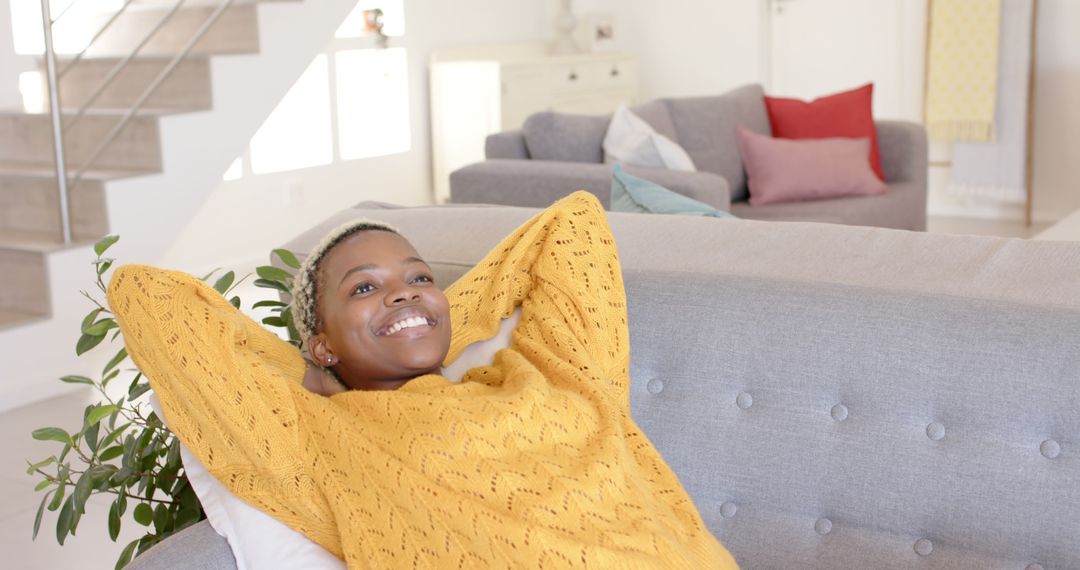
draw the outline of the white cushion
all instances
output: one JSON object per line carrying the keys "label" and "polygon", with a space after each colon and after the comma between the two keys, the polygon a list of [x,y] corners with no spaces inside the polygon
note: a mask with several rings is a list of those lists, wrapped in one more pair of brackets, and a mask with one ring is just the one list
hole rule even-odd
{"label": "white cushion", "polygon": [[[186,475],[211,525],[218,534],[226,538],[235,558],[238,570],[272,570],[283,569],[344,570],[346,566],[344,562],[300,533],[244,502],[229,491],[193,456],[182,442],[180,448]],[[466,347],[454,362],[443,369],[443,375],[456,383],[471,368],[488,365],[493,362],[495,353],[509,345],[512,332],[520,318],[520,309],[516,309],[511,316],[501,321],[499,330],[493,338],[473,343]],[[164,416],[156,396],[151,393],[150,405],[164,422]]]}
{"label": "white cushion", "polygon": [[603,143],[605,162],[617,162],[627,165],[685,171],[695,171],[696,169],[691,158],[682,147],[670,139],[656,132],[649,124],[622,105],[614,113]]}

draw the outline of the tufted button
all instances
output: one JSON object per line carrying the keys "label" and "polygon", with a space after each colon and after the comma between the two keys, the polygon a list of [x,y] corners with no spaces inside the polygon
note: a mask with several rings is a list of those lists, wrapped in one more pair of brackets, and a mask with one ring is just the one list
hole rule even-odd
{"label": "tufted button", "polygon": [[734,517],[737,511],[736,503],[729,501],[723,503],[720,507],[720,513],[722,517],[726,518],[730,518]]}
{"label": "tufted button", "polygon": [[841,404],[837,404],[832,407],[831,411],[831,415],[834,420],[841,422],[847,419],[848,415],[848,409],[845,405]]}
{"label": "tufted button", "polygon": [[658,394],[663,391],[664,386],[663,381],[658,378],[653,378],[648,381],[646,386],[648,391],[653,394]]}
{"label": "tufted button", "polygon": [[928,438],[934,441],[941,441],[945,436],[945,428],[940,422],[931,422],[926,429],[926,433]]}
{"label": "tufted button", "polygon": [[826,535],[830,533],[833,525],[830,519],[826,518],[819,518],[815,523],[814,527],[816,532],[822,536]]}
{"label": "tufted button", "polygon": [[736,402],[737,406],[741,409],[745,410],[750,408],[753,404],[753,398],[750,394],[745,392],[742,392],[737,395]]}
{"label": "tufted button", "polygon": [[914,543],[914,550],[918,555],[923,556],[927,556],[931,554],[933,550],[933,542],[926,538],[921,538]]}
{"label": "tufted button", "polygon": [[1041,564],[1035,563],[1033,563],[1026,566],[1025,570],[1044,570],[1044,568]]}
{"label": "tufted button", "polygon": [[1060,455],[1061,449],[1060,445],[1054,439],[1048,439],[1040,444],[1040,451],[1043,456],[1049,459],[1054,459]]}

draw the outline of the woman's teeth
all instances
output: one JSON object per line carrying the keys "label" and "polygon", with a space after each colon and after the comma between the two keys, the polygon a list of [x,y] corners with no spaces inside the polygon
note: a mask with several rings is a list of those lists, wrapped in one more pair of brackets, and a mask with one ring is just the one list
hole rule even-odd
{"label": "woman's teeth", "polygon": [[405,319],[394,324],[387,330],[387,335],[392,335],[406,328],[409,328],[428,325],[427,319],[420,317],[410,317],[412,318]]}

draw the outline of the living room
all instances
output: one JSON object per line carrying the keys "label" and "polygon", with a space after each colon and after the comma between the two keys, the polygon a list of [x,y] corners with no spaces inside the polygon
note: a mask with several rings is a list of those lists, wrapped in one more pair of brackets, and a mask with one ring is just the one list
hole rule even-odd
{"label": "living room", "polygon": [[[238,80],[215,77],[214,104],[222,109],[201,119],[168,118],[162,133],[179,134],[177,148],[163,150],[163,162],[187,165],[208,183],[185,199],[139,194],[138,181],[122,181],[110,190],[109,230],[122,238],[109,252],[121,261],[147,262],[199,274],[223,267],[243,274],[267,262],[269,252],[358,203],[372,201],[419,207],[443,200],[436,188],[449,173],[436,165],[438,131],[433,114],[432,61],[467,50],[493,55],[513,49],[548,49],[567,30],[582,54],[629,56],[634,66],[633,104],[661,98],[716,96],[748,84],[760,84],[767,95],[808,100],[874,83],[874,118],[924,123],[930,3],[926,1],[791,0],[725,1],[686,0],[619,2],[609,0],[423,3],[415,0],[327,2],[325,32],[295,31],[299,55],[289,56],[278,41],[274,58],[250,54],[213,57],[243,61],[214,63],[216,74],[235,68],[249,74],[244,98],[224,91]],[[127,539],[138,538],[136,524],[126,520],[120,542],[110,541],[105,523],[108,503],[94,501],[78,535],[60,547],[50,535],[55,513],[47,512],[42,533],[33,544],[27,540],[38,503],[23,460],[42,458],[51,453],[47,444],[29,439],[33,428],[76,423],[90,393],[56,379],[69,374],[96,375],[110,354],[76,359],[70,348],[89,305],[77,292],[94,284],[86,263],[94,257],[86,240],[78,247],[57,249],[50,264],[51,322],[1,330],[3,353],[10,365],[0,388],[0,422],[12,435],[0,482],[7,509],[0,512],[0,523],[13,568],[57,568],[76,564],[111,567]],[[954,153],[948,144],[932,143],[927,161],[927,228],[931,234],[970,234],[1030,238],[1050,229],[1055,239],[1080,239],[1074,230],[1053,227],[1080,208],[1079,165],[1067,150],[1080,136],[1080,117],[1071,108],[1080,95],[1080,41],[1071,31],[1080,20],[1080,5],[1070,0],[1039,0],[1026,45],[1032,52],[1027,104],[1016,108],[1023,117],[1019,164],[1027,167],[1026,186],[1007,196],[965,191],[949,183]],[[0,109],[21,110],[42,99],[41,85],[38,57],[9,48],[41,32],[21,22],[16,0],[0,0]],[[259,9],[263,45],[287,37],[307,2],[268,2]],[[815,83],[795,83],[808,58],[826,59],[829,63],[814,69]],[[223,132],[217,140],[202,140],[197,127],[216,123]],[[373,9],[379,8],[384,39],[372,29]],[[184,177],[148,182],[175,190]],[[266,295],[267,291],[248,287],[237,290],[244,295]],[[482,161],[483,147],[468,150]],[[159,212],[166,203],[172,217]]]}

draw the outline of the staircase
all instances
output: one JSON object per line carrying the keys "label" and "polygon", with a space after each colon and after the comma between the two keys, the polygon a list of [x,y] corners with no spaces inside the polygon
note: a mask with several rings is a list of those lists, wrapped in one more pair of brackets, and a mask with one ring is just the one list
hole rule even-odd
{"label": "staircase", "polygon": [[[69,181],[85,166],[80,182],[68,188],[72,243],[64,245],[54,165],[51,119],[47,113],[0,112],[0,360],[15,359],[15,370],[38,370],[49,379],[74,371],[75,359],[55,356],[70,353],[80,318],[90,307],[74,299],[78,289],[90,283],[88,246],[108,232],[121,234],[123,249],[116,253],[125,262],[152,262],[167,249],[205,199],[219,185],[222,174],[310,60],[323,47],[357,0],[235,0],[92,164],[87,163],[99,143],[131,108],[147,86],[192,37],[223,0],[188,0],[176,8],[177,0],[134,0],[60,80]],[[38,397],[38,379],[0,377],[0,410]],[[77,117],[78,111],[118,63],[126,57],[171,10],[177,10],[142,47],[108,87]],[[56,68],[63,69],[73,58],[60,55]],[[58,39],[66,22],[62,18],[54,34]],[[102,13],[95,30],[111,16]]]}

